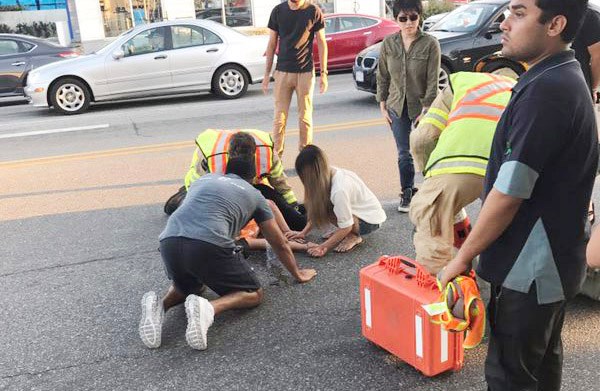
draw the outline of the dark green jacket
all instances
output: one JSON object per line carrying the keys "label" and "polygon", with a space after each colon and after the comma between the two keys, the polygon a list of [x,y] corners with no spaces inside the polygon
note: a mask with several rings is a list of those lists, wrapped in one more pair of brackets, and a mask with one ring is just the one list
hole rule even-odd
{"label": "dark green jacket", "polygon": [[385,101],[388,109],[392,109],[400,117],[406,99],[409,116],[413,121],[421,112],[423,107],[430,107],[438,92],[438,83],[441,55],[440,47],[437,39],[426,33],[420,32],[407,53],[404,49],[401,34],[399,32],[385,38],[381,47],[377,75],[377,102]]}

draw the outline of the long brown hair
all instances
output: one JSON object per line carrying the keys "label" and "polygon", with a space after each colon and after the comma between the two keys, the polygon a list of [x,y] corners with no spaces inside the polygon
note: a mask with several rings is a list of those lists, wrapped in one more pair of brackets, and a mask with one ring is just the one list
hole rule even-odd
{"label": "long brown hair", "polygon": [[295,163],[295,168],[304,186],[305,192],[305,204],[308,214],[309,220],[317,227],[322,227],[327,225],[333,215],[333,206],[330,199],[332,170],[324,153],[320,148],[314,145],[309,145],[304,147],[297,157]]}

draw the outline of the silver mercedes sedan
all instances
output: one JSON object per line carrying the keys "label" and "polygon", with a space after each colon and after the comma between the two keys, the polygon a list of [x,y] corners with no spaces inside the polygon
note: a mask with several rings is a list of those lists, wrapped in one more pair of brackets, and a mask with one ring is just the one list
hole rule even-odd
{"label": "silver mercedes sedan", "polygon": [[51,107],[64,114],[78,114],[86,111],[92,102],[209,91],[225,99],[235,99],[244,95],[249,84],[261,82],[265,71],[267,36],[248,36],[215,22],[204,20],[177,20],[139,26],[123,34],[99,51],[77,58],[43,66],[29,72],[25,93],[32,105],[39,107]]}

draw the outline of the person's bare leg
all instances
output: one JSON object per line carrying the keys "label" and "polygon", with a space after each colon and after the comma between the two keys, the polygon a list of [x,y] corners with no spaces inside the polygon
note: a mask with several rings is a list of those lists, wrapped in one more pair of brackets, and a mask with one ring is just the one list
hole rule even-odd
{"label": "person's bare leg", "polygon": [[172,284],[163,298],[163,307],[165,312],[172,307],[183,303],[186,299],[186,295],[177,291]]}
{"label": "person's bare leg", "polygon": [[263,289],[261,288],[253,292],[247,292],[239,291],[227,294],[209,302],[214,307],[214,314],[216,315],[224,311],[233,309],[252,308],[257,306],[263,301]]}
{"label": "person's bare leg", "polygon": [[[187,295],[184,294],[177,291],[173,284],[171,285],[163,298],[163,308],[165,312],[169,309],[177,305],[184,303]],[[201,296],[206,290],[206,285],[202,284],[192,293]]]}
{"label": "person's bare leg", "polygon": [[357,217],[353,215],[354,223],[352,229],[344,239],[335,247],[334,251],[336,252],[343,253],[348,252],[361,243],[363,240],[359,233],[360,232],[359,227],[359,222]]}
{"label": "person's bare leg", "polygon": [[[262,238],[258,238],[256,239],[251,238],[245,240],[248,244],[248,248],[253,251],[265,251],[267,243],[266,239]],[[292,251],[299,252],[306,252],[308,248],[309,248],[318,244],[310,242],[301,243],[294,241],[288,241]]]}

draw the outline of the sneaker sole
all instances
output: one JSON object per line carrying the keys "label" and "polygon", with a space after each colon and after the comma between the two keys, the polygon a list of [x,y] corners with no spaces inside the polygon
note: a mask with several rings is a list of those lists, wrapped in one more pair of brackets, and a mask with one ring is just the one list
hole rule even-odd
{"label": "sneaker sole", "polygon": [[408,213],[410,208],[411,207],[405,207],[407,208],[401,207],[399,206],[397,209],[398,212],[404,213]]}
{"label": "sneaker sole", "polygon": [[[188,321],[186,331],[186,341],[191,348],[198,350],[205,350],[207,347],[207,339],[202,337],[201,329],[197,319],[200,313],[200,304],[199,299],[190,295],[185,302],[185,307],[187,319]],[[198,316],[194,316],[197,312]]]}
{"label": "sneaker sole", "polygon": [[[142,299],[141,303],[142,307],[142,317],[140,321],[138,330],[140,338],[146,347],[153,349],[160,347],[161,343],[161,330],[156,330],[157,327],[160,328],[160,322],[158,325],[153,322],[151,318],[148,317],[148,310],[152,311],[146,304],[147,299],[147,295],[145,294]],[[147,329],[151,329],[150,332],[153,333],[158,334],[154,339],[154,343],[147,337],[148,335]]]}

